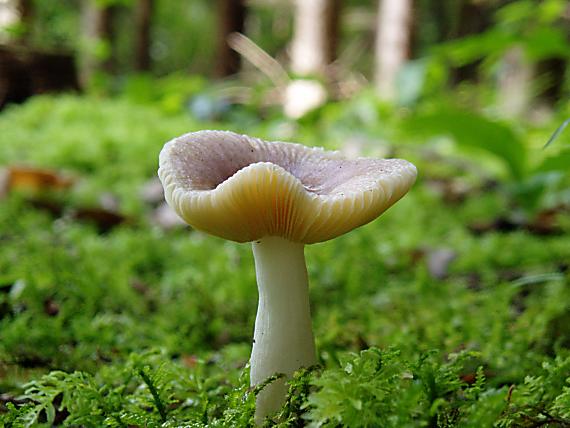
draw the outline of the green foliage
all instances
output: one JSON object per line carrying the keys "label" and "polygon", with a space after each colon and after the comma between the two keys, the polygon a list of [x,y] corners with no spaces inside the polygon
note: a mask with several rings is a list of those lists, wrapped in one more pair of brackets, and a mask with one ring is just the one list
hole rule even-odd
{"label": "green foliage", "polygon": [[29,33],[32,45],[44,50],[63,49],[70,51],[77,47],[75,44],[78,40],[77,34],[80,32],[79,7],[78,2],[71,0],[65,0],[54,2],[39,0],[34,0],[30,2],[33,9],[33,14],[32,27],[25,30]]}
{"label": "green foliage", "polygon": [[524,384],[514,388],[509,396],[508,409],[499,422],[500,427],[530,427],[539,425],[546,426],[566,426],[570,424],[570,357],[567,353],[560,355],[554,359],[543,362],[539,373],[525,377]]}
{"label": "green foliage", "polygon": [[451,58],[455,65],[464,65],[483,58],[488,66],[498,60],[509,48],[522,47],[528,58],[532,60],[538,60],[553,57],[570,57],[570,49],[566,41],[567,32],[560,17],[566,5],[564,0],[551,0],[540,2],[529,0],[520,0],[504,4],[495,15],[496,25],[481,33],[450,42],[442,47],[442,51]]}
{"label": "green foliage", "polygon": [[[46,199],[71,206],[96,205],[104,193],[119,199],[118,210],[129,215],[129,221],[103,233],[89,223],[50,213],[31,203],[26,194],[9,194],[2,202],[0,213],[0,389],[8,404],[0,406],[0,423],[8,427],[37,426],[251,426],[257,388],[250,389],[247,365],[256,307],[256,294],[252,255],[248,246],[229,243],[186,228],[164,230],[152,220],[153,206],[139,198],[141,186],[156,174],[156,157],[164,141],[189,130],[210,127],[233,129],[269,138],[298,139],[285,133],[292,132],[304,143],[340,148],[356,139],[365,154],[396,150],[396,155],[414,160],[422,174],[414,190],[379,220],[335,240],[307,248],[313,318],[320,366],[299,372],[292,381],[285,406],[265,421],[266,426],[529,426],[547,421],[563,425],[569,418],[568,350],[570,339],[568,262],[570,255],[567,214],[560,212],[557,232],[542,237],[527,230],[472,232],[473,224],[508,213],[511,200],[505,196],[506,180],[484,191],[480,170],[497,180],[503,177],[469,144],[461,143],[450,152],[438,152],[440,142],[429,140],[419,147],[416,131],[401,126],[408,116],[378,102],[369,92],[344,103],[331,104],[296,125],[276,115],[263,120],[205,124],[182,110],[171,111],[127,96],[114,101],[85,97],[37,97],[23,106],[10,108],[0,116],[0,163],[56,168],[78,178],[73,190],[43,195]],[[539,172],[562,176],[557,186],[565,185],[565,144],[552,144],[535,160],[522,133],[501,122],[499,134],[518,143],[494,150],[486,141],[482,148],[515,172],[523,164],[529,178]],[[449,201],[429,185],[434,179],[461,180],[473,188],[461,201]],[[456,259],[436,277],[428,259],[440,248],[451,251]],[[469,132],[497,141],[494,124],[476,115]],[[540,148],[553,132],[547,127],[527,132]],[[443,122],[419,124],[436,133],[444,131]],[[161,81],[150,93],[162,93]],[[441,157],[423,156],[434,151]],[[556,195],[546,187],[545,196]]]}
{"label": "green foliage", "polygon": [[[302,370],[292,379],[286,403],[280,412],[266,421],[264,426],[347,426],[361,427],[372,426],[394,427],[405,426],[456,426],[465,427],[488,426],[509,427],[568,423],[568,405],[570,374],[570,357],[561,357],[542,363],[542,373],[527,377],[519,387],[490,387],[482,367],[478,368],[471,383],[465,382],[465,372],[480,358],[477,354],[466,352],[450,355],[445,362],[437,351],[425,353],[414,363],[406,362],[398,351],[372,348],[342,357],[338,368]],[[23,397],[27,403],[18,407],[11,404],[2,420],[6,427],[51,426],[59,419],[64,426],[97,426],[120,427],[131,425],[154,427],[194,426],[244,427],[252,426],[255,406],[255,395],[264,385],[252,390],[248,388],[248,372],[243,370],[234,387],[225,386],[218,373],[211,379],[204,371],[208,366],[198,361],[191,370],[170,359],[162,352],[149,352],[142,354],[133,354],[124,362],[106,367],[95,376],[82,372],[68,373],[53,371],[27,385]]]}
{"label": "green foliage", "polygon": [[218,373],[209,379],[205,374],[206,364],[198,360],[190,369],[168,358],[164,352],[149,351],[142,354],[131,354],[126,361],[106,367],[94,376],[84,372],[65,373],[60,371],[53,371],[26,385],[23,398],[28,403],[18,409],[12,405],[10,414],[2,421],[9,427],[51,426],[55,423],[67,426],[96,426],[117,427],[136,426],[159,427],[174,427],[188,424],[195,427],[210,426],[249,426],[254,412],[254,396],[246,391],[248,379],[247,371],[241,376],[235,389],[225,386]]}
{"label": "green foliage", "polygon": [[190,97],[204,90],[206,84],[205,79],[197,75],[191,76],[180,73],[174,73],[162,78],[158,79],[151,76],[142,74],[130,76],[124,85],[122,95],[129,100],[138,103],[144,103],[156,106],[167,113],[181,113],[184,109]]}
{"label": "green foliage", "polygon": [[307,404],[309,411],[306,418],[311,422],[310,426],[346,426],[363,427],[375,425],[386,426],[402,426],[410,424],[421,405],[419,385],[410,385],[413,376],[403,362],[399,360],[397,352],[381,352],[375,349],[369,349],[358,355],[354,354],[342,360],[340,369],[326,371],[312,383],[319,389],[309,396]]}
{"label": "green foliage", "polygon": [[570,159],[567,148],[554,148],[550,143],[559,136],[565,125],[560,126],[549,139],[544,136],[544,150],[531,146],[521,138],[520,132],[507,123],[489,119],[481,114],[461,109],[441,106],[424,112],[420,111],[403,121],[403,128],[406,134],[424,140],[436,140],[441,137],[449,137],[457,145],[460,152],[469,157],[478,156],[491,161],[490,166],[498,163],[497,174],[501,176],[503,171],[507,171],[510,178],[505,189],[516,203],[530,212],[535,212],[546,206],[556,206],[568,202],[567,188],[570,178]]}
{"label": "green foliage", "polygon": [[421,132],[425,135],[449,135],[459,144],[472,148],[486,151],[496,156],[504,163],[513,177],[520,180],[525,174],[527,167],[527,153],[525,147],[511,127],[488,119],[475,113],[457,110],[444,110],[438,112],[421,114],[412,118],[408,126],[411,131]]}
{"label": "green foliage", "polygon": [[[418,361],[411,364],[402,359],[400,353],[393,350],[383,351],[373,348],[349,356],[341,362],[341,368],[326,371],[312,382],[319,390],[310,395],[307,404],[309,411],[306,417],[310,422],[309,426],[352,426],[356,427],[377,426],[389,427],[412,426],[487,426],[492,424],[506,406],[504,396],[490,404],[488,397],[498,397],[497,393],[486,385],[482,367],[477,370],[474,382],[470,385],[461,379],[461,375],[478,355],[467,352],[450,355],[448,361],[444,362],[436,351],[422,354]],[[482,425],[473,424],[474,421],[488,421]]]}
{"label": "green foliage", "polygon": [[[188,117],[170,115],[154,108],[142,107],[134,109],[127,102],[111,102],[93,98],[88,101],[82,101],[73,97],[65,97],[56,102],[50,97],[38,97],[23,109],[16,108],[3,114],[3,119],[0,124],[0,158],[3,163],[28,164],[46,167],[62,167],[80,175],[97,173],[97,180],[83,180],[75,196],[81,201],[94,204],[98,196],[111,189],[117,196],[124,211],[134,213],[142,209],[138,193],[143,179],[155,177],[158,159],[146,155],[150,150],[157,154],[165,140],[199,127],[196,123]],[[12,124],[13,117],[17,117],[18,127]]]}

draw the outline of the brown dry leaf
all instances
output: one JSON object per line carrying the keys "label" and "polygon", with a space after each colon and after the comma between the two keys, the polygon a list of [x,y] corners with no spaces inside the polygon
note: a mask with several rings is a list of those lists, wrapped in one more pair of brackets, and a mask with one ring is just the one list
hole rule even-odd
{"label": "brown dry leaf", "polygon": [[49,212],[52,216],[57,217],[61,217],[65,211],[65,207],[62,202],[58,201],[38,198],[31,198],[27,200],[30,204],[30,205],[36,209],[43,210]]}
{"label": "brown dry leaf", "polygon": [[490,221],[484,222],[476,222],[468,225],[469,230],[475,235],[480,235],[486,233],[493,232],[506,233],[520,230],[524,230],[532,234],[542,236],[557,235],[563,233],[563,230],[558,223],[558,216],[565,210],[562,208],[553,208],[540,211],[533,219],[517,219],[506,216],[500,216]]}
{"label": "brown dry leaf", "polygon": [[49,316],[52,317],[56,316],[59,314],[60,308],[57,302],[56,302],[51,298],[47,298],[49,299],[44,300],[43,309],[44,307],[44,313]]}
{"label": "brown dry leaf", "polygon": [[28,198],[27,202],[34,208],[45,211],[49,213],[56,218],[64,217],[68,214],[71,219],[78,221],[90,222],[96,225],[101,234],[107,232],[113,228],[130,220],[125,216],[112,210],[96,207],[92,208],[80,207],[75,209],[66,207],[62,202],[54,200],[42,198]]}
{"label": "brown dry leaf", "polygon": [[127,218],[119,213],[101,208],[79,208],[72,213],[72,218],[79,221],[93,222],[102,233],[106,232],[117,226],[126,222]]}
{"label": "brown dry leaf", "polygon": [[130,284],[131,288],[136,291],[139,295],[147,296],[150,292],[151,291],[148,285],[141,281],[137,279],[134,279]]}
{"label": "brown dry leaf", "polygon": [[184,366],[191,368],[195,367],[198,364],[199,360],[197,356],[193,355],[183,355],[181,359]]}
{"label": "brown dry leaf", "polygon": [[536,235],[554,235],[559,234],[563,232],[558,223],[558,215],[562,212],[563,208],[554,208],[550,209],[547,209],[540,212],[538,214],[527,226],[528,231]]}
{"label": "brown dry leaf", "polygon": [[520,229],[521,224],[503,216],[500,216],[493,220],[489,221],[480,221],[472,223],[468,225],[468,229],[476,236],[491,232],[511,232]]}
{"label": "brown dry leaf", "polygon": [[5,180],[4,188],[6,189],[6,193],[13,190],[36,192],[44,190],[60,190],[70,188],[73,184],[75,180],[70,177],[53,170],[22,166],[10,166],[5,169],[3,182]]}
{"label": "brown dry leaf", "polygon": [[471,186],[464,182],[459,180],[455,180],[448,178],[432,178],[427,180],[426,181],[426,186],[442,197],[444,202],[451,204],[459,204],[465,201],[469,195],[475,191]]}
{"label": "brown dry leaf", "polygon": [[[467,373],[460,375],[460,379],[470,385],[474,384],[476,382],[477,378],[477,373],[475,372],[469,372],[471,373]],[[489,371],[485,370],[484,373],[485,378],[490,378],[495,376],[495,374]]]}

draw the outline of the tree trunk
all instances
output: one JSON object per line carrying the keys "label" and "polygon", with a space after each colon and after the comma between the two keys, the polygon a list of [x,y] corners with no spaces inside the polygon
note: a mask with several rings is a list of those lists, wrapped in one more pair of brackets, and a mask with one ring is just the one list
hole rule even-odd
{"label": "tree trunk", "polygon": [[47,53],[33,50],[27,47],[16,46],[0,46],[0,111],[5,104],[22,102],[33,95],[50,92],[78,90],[77,70],[74,57],[70,54]]}
{"label": "tree trunk", "polygon": [[225,77],[237,73],[240,67],[240,57],[238,53],[231,49],[228,43],[228,36],[232,33],[237,32],[242,33],[244,28],[244,24],[246,12],[245,0],[218,0],[218,30],[217,53],[217,61],[215,69],[215,73],[217,77]]}
{"label": "tree trunk", "polygon": [[498,81],[497,94],[498,108],[505,117],[514,118],[522,116],[527,112],[532,95],[532,82],[534,74],[533,66],[525,56],[524,50],[520,47],[515,47],[508,50],[502,59]]}
{"label": "tree trunk", "polygon": [[565,75],[569,64],[567,59],[559,57],[554,57],[539,62],[537,65],[537,76],[544,82],[538,95],[538,98],[549,106],[553,106],[557,103],[566,99],[568,99],[568,91],[565,93]]}
{"label": "tree trunk", "polygon": [[325,58],[327,65],[335,61],[337,56],[340,28],[340,18],[342,6],[341,0],[328,0],[325,15],[326,34],[325,41]]}
{"label": "tree trunk", "polygon": [[154,6],[154,0],[138,0],[135,11],[135,69],[138,71],[150,71],[151,67],[151,58],[150,54],[152,17]]}
{"label": "tree trunk", "polygon": [[375,84],[379,96],[388,100],[394,100],[397,94],[397,77],[409,55],[413,7],[412,0],[380,0],[377,18],[377,32],[375,52]]}
{"label": "tree trunk", "polygon": [[[84,31],[84,36],[88,44],[82,63],[81,80],[82,86],[86,85],[96,72],[102,71],[111,73],[114,67],[113,48],[114,33],[113,28],[113,18],[115,10],[114,6],[99,6],[95,0],[85,0],[83,4],[82,19],[82,27]],[[103,53],[95,46],[102,42],[106,44],[106,49],[103,49]]]}
{"label": "tree trunk", "polygon": [[291,53],[291,68],[293,72],[300,75],[323,74],[327,65],[335,60],[338,40],[341,0],[295,0],[294,32]]}
{"label": "tree trunk", "polygon": [[33,23],[33,0],[18,0],[17,6],[19,17],[20,23],[23,24],[23,32],[19,35],[18,40],[21,44],[26,44],[29,42],[29,38],[31,30]]}
{"label": "tree trunk", "polygon": [[[485,2],[477,2],[463,1],[459,6],[459,14],[454,27],[454,31],[451,32],[449,39],[459,39],[483,32],[488,29],[492,22],[493,9]],[[465,81],[477,81],[481,61],[477,61],[452,69],[451,74],[452,85]]]}

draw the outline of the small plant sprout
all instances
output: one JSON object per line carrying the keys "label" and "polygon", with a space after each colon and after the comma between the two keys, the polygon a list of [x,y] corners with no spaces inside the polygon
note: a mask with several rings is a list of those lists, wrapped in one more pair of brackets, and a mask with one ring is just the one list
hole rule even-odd
{"label": "small plant sprout", "polygon": [[308,367],[317,363],[310,313],[307,272],[303,245],[327,241],[373,220],[406,194],[416,178],[416,168],[408,161],[396,159],[344,159],[341,154],[291,143],[272,142],[224,131],[201,131],[176,138],[165,145],[160,154],[159,176],[164,187],[166,201],[187,223],[199,230],[236,242],[252,242],[259,296],[251,359],[251,385],[257,385],[278,372],[286,376],[273,382],[258,394],[256,404],[256,422],[261,423],[264,417],[280,408],[286,396],[286,378],[302,367]]}

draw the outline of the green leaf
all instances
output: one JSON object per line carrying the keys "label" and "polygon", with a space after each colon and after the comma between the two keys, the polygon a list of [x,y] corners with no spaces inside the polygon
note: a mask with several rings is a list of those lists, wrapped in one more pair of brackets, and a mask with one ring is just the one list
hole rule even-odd
{"label": "green leaf", "polygon": [[439,135],[448,135],[459,145],[480,149],[494,155],[504,163],[513,178],[520,179],[526,174],[526,150],[521,140],[509,126],[470,112],[449,109],[427,114],[420,114],[411,119],[405,126],[413,133],[427,137]]}
{"label": "green leaf", "polygon": [[484,57],[491,56],[498,57],[516,42],[517,40],[514,36],[498,28],[493,28],[483,33],[477,34],[448,42],[436,48],[436,52],[438,52],[449,60],[455,66],[462,66],[478,60]]}
{"label": "green leaf", "polygon": [[566,39],[567,38],[566,31],[553,27],[541,27],[532,32],[523,39],[525,50],[530,58],[534,60],[538,60],[556,57],[570,57],[570,48]]}
{"label": "green leaf", "polygon": [[535,172],[552,172],[556,171],[565,172],[569,171],[570,165],[570,149],[561,152],[556,156],[549,157],[544,160],[535,170]]}

